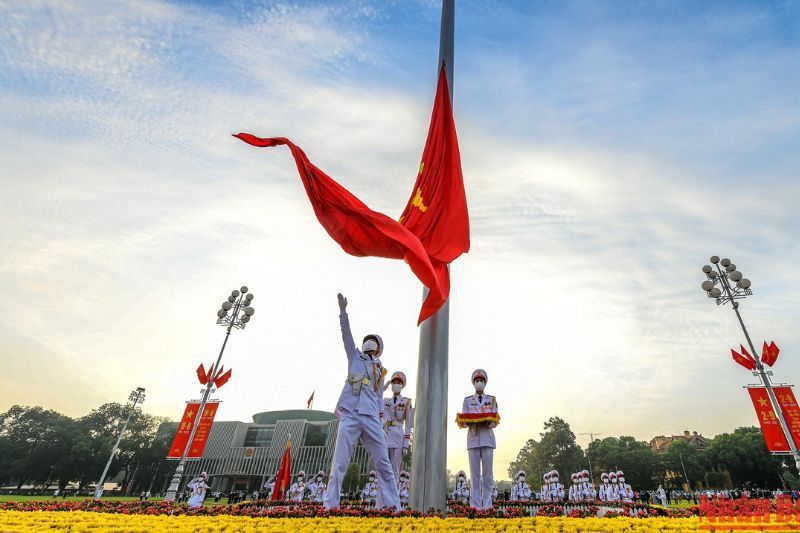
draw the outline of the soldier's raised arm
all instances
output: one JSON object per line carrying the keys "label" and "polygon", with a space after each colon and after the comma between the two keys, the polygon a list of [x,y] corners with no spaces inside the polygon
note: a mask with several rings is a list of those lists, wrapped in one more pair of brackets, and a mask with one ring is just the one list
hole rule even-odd
{"label": "soldier's raised arm", "polygon": [[353,338],[346,309],[348,301],[340,292],[337,296],[340,313],[340,323],[344,348],[349,361],[356,354],[356,349]]}

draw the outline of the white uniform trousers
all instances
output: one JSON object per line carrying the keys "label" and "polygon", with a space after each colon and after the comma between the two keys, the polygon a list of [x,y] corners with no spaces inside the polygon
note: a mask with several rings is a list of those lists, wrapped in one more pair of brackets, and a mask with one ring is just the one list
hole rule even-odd
{"label": "white uniform trousers", "polygon": [[471,481],[470,500],[470,506],[479,509],[492,509],[492,491],[494,483],[493,474],[493,453],[494,449],[489,447],[468,448]]}
{"label": "white uniform trousers", "polygon": [[325,509],[339,508],[340,502],[340,494],[343,481],[353,452],[359,438],[369,453],[379,481],[379,501],[383,502],[387,507],[400,510],[400,506],[397,481],[392,470],[392,466],[389,461],[384,432],[379,418],[357,413],[345,412],[340,420],[329,482],[325,493],[324,502]]}
{"label": "white uniform trousers", "polygon": [[388,448],[388,452],[389,460],[391,464],[394,475],[396,480],[399,480],[399,476],[400,470],[403,454],[403,448]]}

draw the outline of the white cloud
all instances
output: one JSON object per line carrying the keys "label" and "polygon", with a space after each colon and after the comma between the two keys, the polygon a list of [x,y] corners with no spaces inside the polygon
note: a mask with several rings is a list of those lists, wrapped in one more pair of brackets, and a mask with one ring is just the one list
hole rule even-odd
{"label": "white cloud", "polygon": [[[39,402],[41,387],[61,388],[60,376],[86,381],[70,391],[70,401],[47,405],[78,415],[102,401],[123,400],[131,386],[147,386],[149,411],[176,418],[182,401],[194,391],[193,368],[215,356],[223,333],[212,325],[217,304],[239,283],[248,282],[256,293],[256,316],[246,331],[234,334],[225,362],[235,375],[223,392],[222,418],[245,420],[254,412],[300,405],[316,388],[316,406],[333,408],[341,382],[342,362],[334,296],[340,289],[351,298],[355,335],[377,330],[387,338],[386,365],[405,369],[414,392],[420,287],[402,262],[346,257],[316,223],[286,149],[254,149],[228,137],[238,131],[289,136],[303,146],[313,161],[378,210],[397,216],[404,205],[424,139],[433,88],[432,68],[413,81],[431,90],[390,86],[372,73],[387,68],[371,51],[396,45],[369,29],[376,9],[364,4],[354,13],[335,7],[268,6],[230,15],[197,7],[149,2],[133,4],[5,4],[0,10],[0,68],[12,75],[0,89],[3,175],[0,304],[16,317],[0,334],[12,371],[0,383],[16,386],[3,404]],[[779,143],[798,128],[791,93],[765,88],[794,57],[788,50],[770,56],[749,82],[746,69],[764,56],[740,54],[724,64],[725,84],[691,84],[660,110],[651,94],[655,83],[676,80],[667,69],[644,67],[635,47],[642,32],[628,31],[619,39],[586,35],[587,48],[573,58],[532,59],[552,75],[532,80],[529,57],[500,48],[467,57],[457,71],[456,106],[473,231],[471,252],[453,266],[450,411],[458,409],[474,367],[486,367],[503,413],[496,464],[499,473],[548,416],[561,415],[576,430],[639,437],[695,429],[711,434],[754,421],[739,386],[749,379],[728,361],[727,349],[740,339],[733,316],[702,299],[700,266],[710,253],[730,253],[753,282],[757,295],[742,305],[756,338],[773,336],[787,355],[799,344],[794,310],[798,186],[788,179],[796,156]],[[465,465],[462,434],[452,426],[449,433],[450,467]],[[742,166],[765,161],[755,180],[726,158],[740,149]],[[707,112],[702,109],[730,85],[743,91]],[[59,365],[59,375],[29,377],[40,363]],[[797,375],[800,366],[785,354],[780,376]],[[768,91],[772,105],[756,106],[750,99]],[[688,75],[707,81],[697,63],[691,63]],[[644,110],[651,110],[656,129],[643,123]],[[608,121],[632,102],[639,107]],[[691,53],[680,47],[670,61]]]}

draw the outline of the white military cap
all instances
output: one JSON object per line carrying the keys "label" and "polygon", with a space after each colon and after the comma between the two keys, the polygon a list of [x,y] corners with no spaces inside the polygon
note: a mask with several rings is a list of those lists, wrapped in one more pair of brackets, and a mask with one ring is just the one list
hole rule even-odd
{"label": "white military cap", "polygon": [[406,376],[402,371],[397,371],[392,374],[392,375],[389,381],[391,382],[395,379],[400,379],[404,387],[407,383]]}
{"label": "white military cap", "polygon": [[476,369],[472,374],[471,381],[474,382],[476,378],[476,377],[481,376],[485,379],[483,380],[488,382],[488,377],[486,371],[482,369]]}

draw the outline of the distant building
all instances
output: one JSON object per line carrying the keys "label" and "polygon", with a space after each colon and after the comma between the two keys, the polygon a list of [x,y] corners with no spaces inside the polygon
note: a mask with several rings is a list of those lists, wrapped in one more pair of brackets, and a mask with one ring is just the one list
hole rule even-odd
{"label": "distant building", "polygon": [[[322,470],[329,474],[335,445],[339,422],[333,413],[316,410],[289,410],[257,413],[253,415],[253,423],[233,421],[213,422],[202,458],[198,460],[187,460],[181,487],[201,472],[206,471],[211,478],[211,491],[227,492],[233,490],[243,490],[249,492],[260,489],[268,479],[276,474],[290,434],[292,439],[292,478],[302,469],[309,477]],[[358,489],[362,486],[371,468],[368,454],[359,441],[351,460],[358,468]],[[178,423],[165,423],[158,430],[174,436]]]}
{"label": "distant building", "polygon": [[700,450],[708,448],[710,444],[710,440],[695,431],[684,431],[682,435],[677,435],[665,436],[661,435],[652,438],[649,443],[652,451],[659,454],[665,453],[670,443],[677,440],[682,440],[694,445]]}

